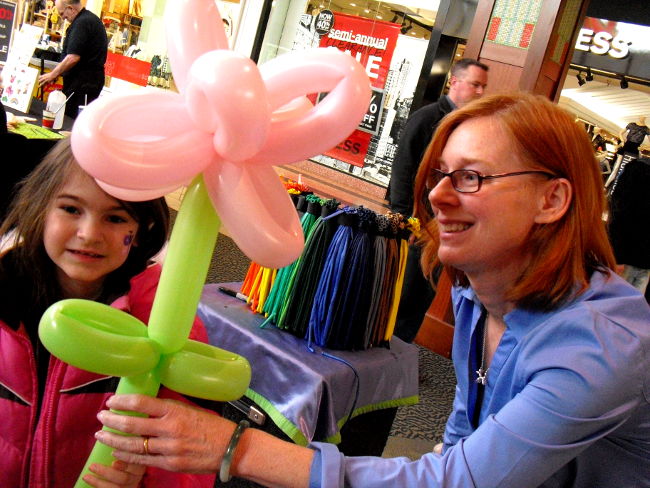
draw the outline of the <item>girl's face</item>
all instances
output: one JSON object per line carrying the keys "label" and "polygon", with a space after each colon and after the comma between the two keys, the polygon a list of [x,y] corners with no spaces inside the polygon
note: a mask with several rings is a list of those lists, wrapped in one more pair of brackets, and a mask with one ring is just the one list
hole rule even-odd
{"label": "girl's face", "polygon": [[67,181],[52,201],[46,213],[43,239],[46,252],[57,268],[57,278],[66,298],[81,298],[94,299],[101,293],[104,280],[107,275],[121,266],[126,261],[138,230],[138,224],[120,204],[117,200],[107,194],[86,174],[80,171],[73,171]]}

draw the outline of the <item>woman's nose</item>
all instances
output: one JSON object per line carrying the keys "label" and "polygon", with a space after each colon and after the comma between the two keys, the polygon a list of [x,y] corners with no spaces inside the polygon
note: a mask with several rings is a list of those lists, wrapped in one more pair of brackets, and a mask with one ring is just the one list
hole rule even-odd
{"label": "woman's nose", "polygon": [[437,185],[430,190],[428,195],[428,199],[435,213],[436,207],[446,204],[454,204],[457,200],[458,192],[454,189],[451,178],[452,177],[446,176],[439,181]]}

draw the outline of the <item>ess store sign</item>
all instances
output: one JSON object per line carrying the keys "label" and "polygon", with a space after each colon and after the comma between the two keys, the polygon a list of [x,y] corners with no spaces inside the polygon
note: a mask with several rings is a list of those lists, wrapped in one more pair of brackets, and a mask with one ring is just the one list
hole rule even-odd
{"label": "ess store sign", "polygon": [[650,27],[613,21],[611,20],[586,17],[583,26],[578,35],[572,60],[573,64],[600,69],[614,73],[629,75],[644,79],[650,79]]}
{"label": "ess store sign", "polygon": [[333,47],[349,54],[365,67],[372,86],[372,97],[367,111],[357,130],[346,139],[324,154],[362,168],[372,135],[378,133],[383,107],[384,90],[394,50],[400,30],[400,25],[357,17],[345,14],[322,11],[316,19],[316,31],[321,35],[320,47]]}
{"label": "ess store sign", "polygon": [[621,59],[629,56],[629,46],[633,43],[618,35],[615,37],[608,31],[594,32],[592,29],[582,28],[579,33],[575,48],[579,50],[586,51],[599,55],[608,55],[614,58]]}

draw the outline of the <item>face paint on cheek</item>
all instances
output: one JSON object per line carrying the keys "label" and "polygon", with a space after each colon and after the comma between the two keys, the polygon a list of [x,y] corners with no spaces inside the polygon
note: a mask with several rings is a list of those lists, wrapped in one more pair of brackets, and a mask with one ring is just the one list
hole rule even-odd
{"label": "face paint on cheek", "polygon": [[124,246],[128,247],[132,244],[134,236],[133,233],[133,231],[130,231],[129,234],[124,237],[123,242]]}

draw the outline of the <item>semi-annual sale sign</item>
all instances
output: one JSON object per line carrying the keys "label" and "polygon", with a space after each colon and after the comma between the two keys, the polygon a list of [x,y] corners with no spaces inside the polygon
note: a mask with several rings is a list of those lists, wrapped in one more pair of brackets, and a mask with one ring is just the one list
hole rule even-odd
{"label": "semi-annual sale sign", "polygon": [[368,110],[356,131],[334,148],[324,154],[356,166],[363,167],[371,136],[378,133],[383,105],[383,95],[392,57],[400,30],[400,25],[358,17],[340,13],[327,13],[333,16],[333,22],[327,22],[329,30],[321,36],[320,47],[334,47],[351,55],[364,66],[370,79],[373,92]]}

